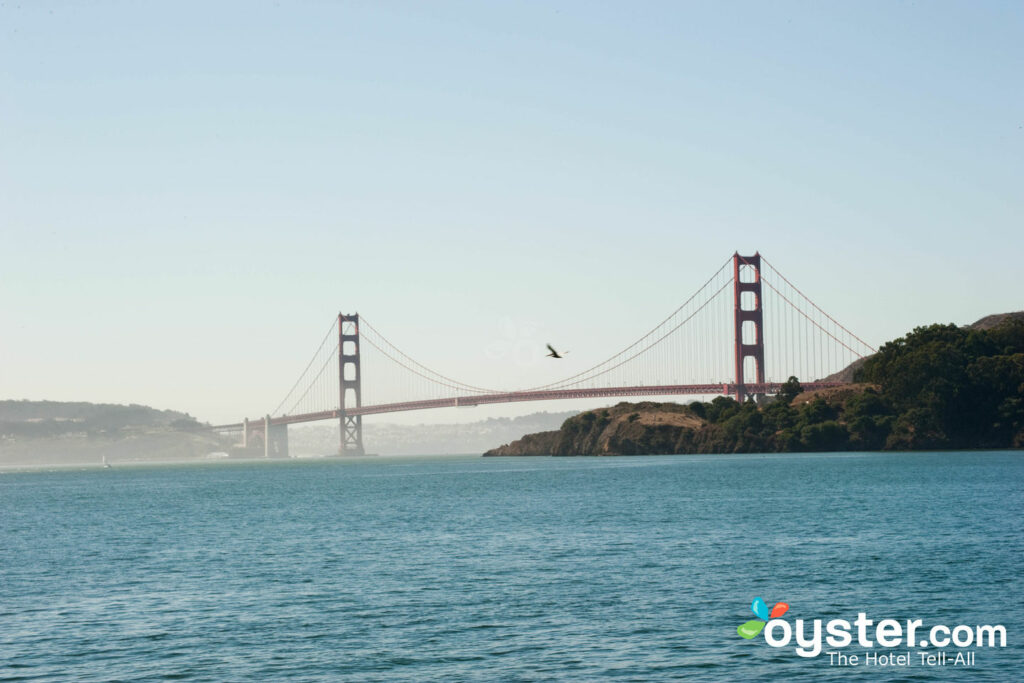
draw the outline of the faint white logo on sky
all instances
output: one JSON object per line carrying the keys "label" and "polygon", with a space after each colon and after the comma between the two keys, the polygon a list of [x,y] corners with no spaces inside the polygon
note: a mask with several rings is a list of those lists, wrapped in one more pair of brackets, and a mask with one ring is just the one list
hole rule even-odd
{"label": "faint white logo on sky", "polygon": [[508,316],[503,316],[497,320],[496,326],[498,331],[495,340],[486,347],[485,355],[489,360],[500,361],[518,368],[526,368],[536,366],[543,358],[546,352],[546,342],[539,337],[540,326],[536,321],[518,320]]}

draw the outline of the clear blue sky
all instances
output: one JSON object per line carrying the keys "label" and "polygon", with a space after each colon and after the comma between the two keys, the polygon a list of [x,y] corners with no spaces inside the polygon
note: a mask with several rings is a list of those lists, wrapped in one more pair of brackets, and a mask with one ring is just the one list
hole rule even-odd
{"label": "clear blue sky", "polygon": [[[667,315],[734,251],[762,253],[843,323],[876,345],[925,322],[969,322],[988,313],[1024,308],[1020,259],[1024,245],[1024,6],[1021,2],[518,2],[4,2],[0,2],[0,307],[0,398],[134,402],[189,411],[204,420],[223,421],[268,412],[286,392],[338,310],[359,311],[410,354],[441,371],[484,386],[506,379],[483,350],[520,333],[578,349],[578,364],[610,355]],[[416,414],[416,421],[451,421],[454,411]]]}

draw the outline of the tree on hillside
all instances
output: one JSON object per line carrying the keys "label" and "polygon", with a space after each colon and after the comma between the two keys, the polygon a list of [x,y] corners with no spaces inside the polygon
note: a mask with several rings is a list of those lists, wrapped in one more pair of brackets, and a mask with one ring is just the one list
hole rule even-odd
{"label": "tree on hillside", "polygon": [[803,389],[796,376],[790,376],[787,381],[780,388],[778,395],[778,399],[787,403],[791,403],[796,396],[802,393]]}

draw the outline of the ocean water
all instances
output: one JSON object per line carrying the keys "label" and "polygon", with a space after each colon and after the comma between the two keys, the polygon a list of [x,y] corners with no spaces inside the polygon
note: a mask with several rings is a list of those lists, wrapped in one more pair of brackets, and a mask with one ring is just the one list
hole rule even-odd
{"label": "ocean water", "polygon": [[[695,456],[608,458],[427,458],[201,464],[0,472],[0,680],[189,681],[765,680],[1024,681],[1024,453],[966,453]],[[791,605],[786,620],[842,619],[921,619],[925,626],[998,624],[1007,628],[1007,647],[967,647],[974,665],[922,665],[919,653],[938,649],[842,647],[845,654],[910,652],[910,665],[833,665],[827,655],[802,658],[790,647],[769,647],[763,633],[748,641],[736,635],[757,596]]]}

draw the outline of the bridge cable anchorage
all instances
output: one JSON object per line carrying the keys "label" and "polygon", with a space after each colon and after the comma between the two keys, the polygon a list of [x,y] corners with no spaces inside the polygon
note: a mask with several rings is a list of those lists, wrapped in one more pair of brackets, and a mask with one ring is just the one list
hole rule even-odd
{"label": "bridge cable anchorage", "polygon": [[321,343],[305,368],[299,375],[299,377],[277,407],[271,414],[274,415],[279,415],[282,408],[295,391],[309,370],[320,355],[324,346],[332,337],[337,326],[337,322],[335,319],[330,327]]}
{"label": "bridge cable anchorage", "polygon": [[[536,391],[565,385],[571,380],[585,376],[597,369],[612,362],[618,357],[628,352],[663,327],[696,298],[733,262],[731,256],[701,287],[674,311],[661,322],[640,338],[609,358],[586,370],[554,382],[530,388],[524,391]],[[604,374],[607,370],[595,374],[594,377]]]}

